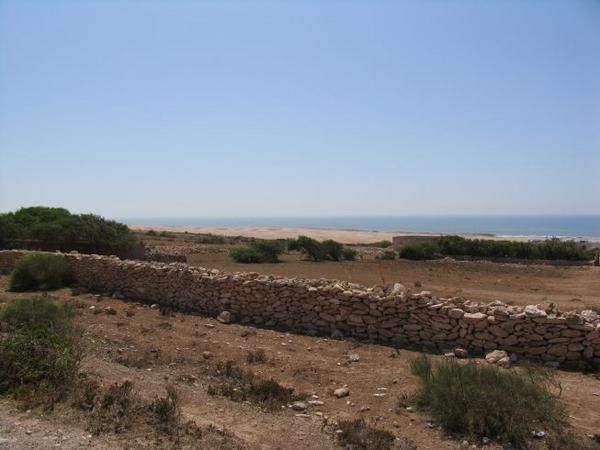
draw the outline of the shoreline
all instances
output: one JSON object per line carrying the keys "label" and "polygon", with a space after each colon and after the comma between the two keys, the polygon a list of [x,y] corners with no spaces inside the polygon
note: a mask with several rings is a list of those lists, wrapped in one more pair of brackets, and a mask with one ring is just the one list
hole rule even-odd
{"label": "shoreline", "polygon": [[[495,235],[488,233],[445,233],[423,232],[394,232],[370,230],[318,228],[312,227],[211,227],[189,225],[179,225],[173,226],[165,225],[130,224],[129,228],[135,231],[149,231],[149,230],[198,234],[213,234],[233,237],[238,236],[266,239],[279,239],[294,238],[300,235],[304,235],[319,240],[332,239],[345,244],[369,244],[384,240],[392,241],[393,237],[399,236],[406,237],[415,237],[422,236],[431,237],[449,235],[457,235],[465,238],[474,239],[508,240],[517,241],[527,241],[545,239],[545,236],[521,236]],[[580,239],[584,241],[600,245],[600,239]],[[558,237],[567,240],[574,238]]]}

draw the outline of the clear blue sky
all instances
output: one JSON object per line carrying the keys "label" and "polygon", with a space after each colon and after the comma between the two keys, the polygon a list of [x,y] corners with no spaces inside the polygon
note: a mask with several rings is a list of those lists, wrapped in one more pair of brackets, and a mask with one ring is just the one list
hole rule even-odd
{"label": "clear blue sky", "polygon": [[592,0],[436,1],[176,1],[0,1],[0,212],[37,204],[64,206],[75,212],[92,211],[112,217],[163,216],[485,214],[600,214],[600,2]]}

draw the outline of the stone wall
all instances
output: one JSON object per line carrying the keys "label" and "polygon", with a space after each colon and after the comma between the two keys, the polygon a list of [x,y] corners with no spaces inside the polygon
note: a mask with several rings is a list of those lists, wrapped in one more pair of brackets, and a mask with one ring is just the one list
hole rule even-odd
{"label": "stone wall", "polygon": [[[410,293],[399,283],[387,289],[379,287],[369,288],[348,282],[329,280],[286,278],[249,273],[229,273],[175,263],[170,264],[121,260],[115,257],[74,254],[66,254],[73,268],[77,283],[95,291],[112,294],[118,297],[160,304],[177,310],[214,316],[229,311],[234,321],[272,327],[277,327],[308,334],[331,334],[370,340],[392,345],[422,345],[443,350],[459,346],[478,352],[500,349],[523,356],[548,361],[574,361],[600,358],[600,316],[592,311],[562,313],[554,308],[541,309],[537,306],[516,307],[497,302],[481,304],[457,298],[437,298],[427,291]],[[0,271],[9,271],[24,252],[19,251],[0,251]]]}

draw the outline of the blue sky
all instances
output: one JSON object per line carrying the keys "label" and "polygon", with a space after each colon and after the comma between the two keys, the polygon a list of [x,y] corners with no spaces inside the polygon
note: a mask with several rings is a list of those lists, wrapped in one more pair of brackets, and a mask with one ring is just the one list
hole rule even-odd
{"label": "blue sky", "polygon": [[64,206],[76,212],[93,211],[110,217],[312,215],[515,214],[600,214],[600,1],[532,1],[256,1],[0,1],[0,212],[37,204]]}

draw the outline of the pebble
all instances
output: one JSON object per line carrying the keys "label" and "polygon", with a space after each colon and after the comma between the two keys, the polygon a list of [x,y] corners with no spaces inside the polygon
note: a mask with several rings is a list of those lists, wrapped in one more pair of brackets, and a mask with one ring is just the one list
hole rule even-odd
{"label": "pebble", "polygon": [[306,410],[308,406],[307,403],[299,401],[296,401],[298,402],[294,402],[291,406],[291,410],[292,409],[296,411],[302,411]]}
{"label": "pebble", "polygon": [[335,397],[340,398],[348,396],[350,393],[350,392],[349,388],[345,387],[340,387],[342,388],[335,389],[333,393]]}
{"label": "pebble", "polygon": [[349,354],[347,358],[348,361],[351,362],[359,362],[360,360],[360,356],[357,354]]}

